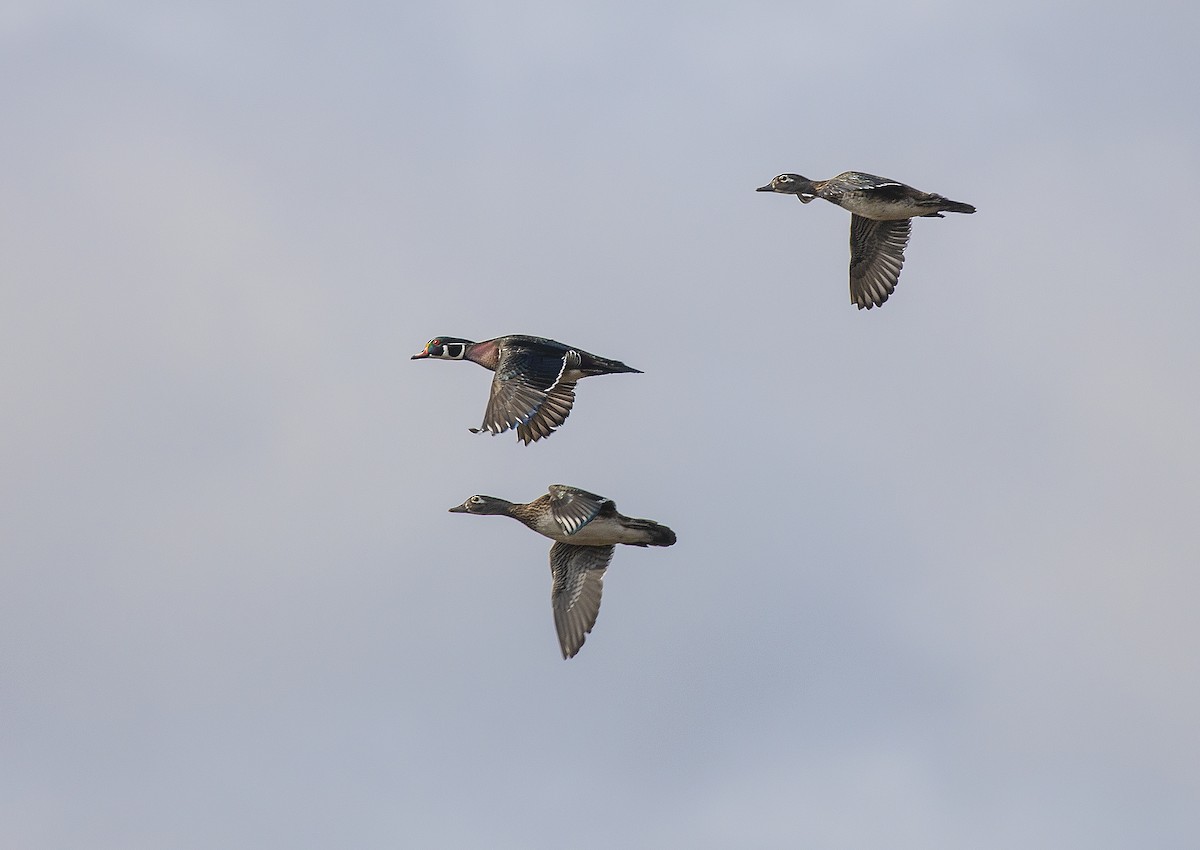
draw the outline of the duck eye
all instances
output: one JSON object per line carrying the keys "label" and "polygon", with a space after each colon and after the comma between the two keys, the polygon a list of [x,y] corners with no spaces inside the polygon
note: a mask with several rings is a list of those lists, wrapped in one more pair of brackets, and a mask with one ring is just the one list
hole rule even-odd
{"label": "duck eye", "polygon": [[787,175],[781,175],[776,178],[777,182],[782,183],[787,183],[791,182],[792,178]]}
{"label": "duck eye", "polygon": [[471,503],[476,504],[482,504],[483,500],[481,496],[477,495],[470,498]]}

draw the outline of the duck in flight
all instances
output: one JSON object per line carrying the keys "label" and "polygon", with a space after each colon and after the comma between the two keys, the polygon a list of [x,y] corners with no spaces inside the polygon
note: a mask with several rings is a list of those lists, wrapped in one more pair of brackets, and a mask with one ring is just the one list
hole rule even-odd
{"label": "duck in flight", "polygon": [[486,432],[495,436],[515,427],[519,440],[527,444],[548,436],[563,423],[573,408],[576,384],[582,377],[616,373],[641,373],[621,362],[598,356],[554,340],[526,335],[510,335],[480,342],[447,336],[435,337],[410,359],[427,359],[469,360],[495,372],[482,426],[470,429],[474,433]]}
{"label": "duck in flight", "polygon": [[942,212],[975,213],[975,206],[949,199],[939,194],[923,192],[900,182],[860,172],[847,171],[828,180],[812,181],[798,174],[783,173],[755,191],[796,195],[803,204],[820,197],[852,212],[850,238],[851,256],[849,273],[851,301],[860,309],[869,309],[883,304],[894,291],[904,260],[904,254],[911,232],[911,219],[915,217],[943,217]]}
{"label": "duck in flight", "polygon": [[474,495],[458,506],[448,509],[454,513],[508,516],[521,522],[531,529],[555,541],[549,555],[552,578],[551,600],[556,630],[564,660],[575,657],[596,622],[603,588],[603,578],[617,544],[640,546],[672,546],[677,537],[670,528],[650,520],[627,517],[618,512],[612,500],[571,486],[550,484],[547,493],[528,503],[514,503],[490,496]]}

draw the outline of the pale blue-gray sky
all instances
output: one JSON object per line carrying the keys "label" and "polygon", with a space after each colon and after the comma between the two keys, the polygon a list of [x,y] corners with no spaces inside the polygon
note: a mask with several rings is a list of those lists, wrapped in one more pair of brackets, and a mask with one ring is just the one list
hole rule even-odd
{"label": "pale blue-gray sky", "polygon": [[[1072,848],[1184,847],[1200,843],[1200,663],[1197,658],[1200,295],[1193,258],[1200,174],[1195,46],[1200,14],[1182,4],[740,3],[482,4],[88,3],[10,2],[0,14],[0,476],[0,846],[19,848],[573,847]],[[548,542],[514,523],[445,513],[473,492],[529,500],[553,481],[587,487],[678,531],[675,548],[617,552],[597,628],[576,660],[560,660],[549,608]],[[436,333],[480,339],[511,332],[544,334],[632,364],[646,374],[589,379],[565,428],[533,448],[466,432],[480,421],[490,375],[472,365],[407,360]],[[979,214],[917,221],[896,297],[867,314],[847,302],[847,213],[752,191],[782,170],[819,178],[853,167],[977,204]]]}

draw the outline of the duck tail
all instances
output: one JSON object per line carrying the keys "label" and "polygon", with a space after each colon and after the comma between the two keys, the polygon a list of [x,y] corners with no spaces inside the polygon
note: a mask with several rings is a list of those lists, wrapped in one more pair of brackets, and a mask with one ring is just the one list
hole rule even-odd
{"label": "duck tail", "polygon": [[650,520],[629,518],[624,524],[627,529],[643,532],[647,538],[644,542],[633,545],[646,546],[659,546],[663,547],[670,546],[676,543],[676,534],[666,526]]}
{"label": "duck tail", "polygon": [[943,198],[942,203],[940,207],[940,211],[946,211],[967,214],[971,214],[976,212],[976,208],[972,205]]}
{"label": "duck tail", "polygon": [[592,355],[590,362],[586,361],[582,364],[585,370],[592,371],[598,374],[621,373],[635,373],[642,374],[641,370],[629,366],[619,361]]}
{"label": "duck tail", "polygon": [[584,375],[597,375],[615,373],[641,373],[641,370],[631,367],[620,361],[595,355],[585,351],[575,350],[579,357],[579,363],[577,367]]}

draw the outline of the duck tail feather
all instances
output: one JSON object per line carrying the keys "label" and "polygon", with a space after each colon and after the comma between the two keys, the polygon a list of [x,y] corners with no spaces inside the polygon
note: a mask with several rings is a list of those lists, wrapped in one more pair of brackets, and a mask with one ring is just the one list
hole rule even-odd
{"label": "duck tail feather", "polygon": [[654,521],[642,519],[631,519],[625,524],[627,528],[644,532],[648,538],[645,542],[635,545],[650,546],[670,546],[676,543],[676,534],[669,528]]}

